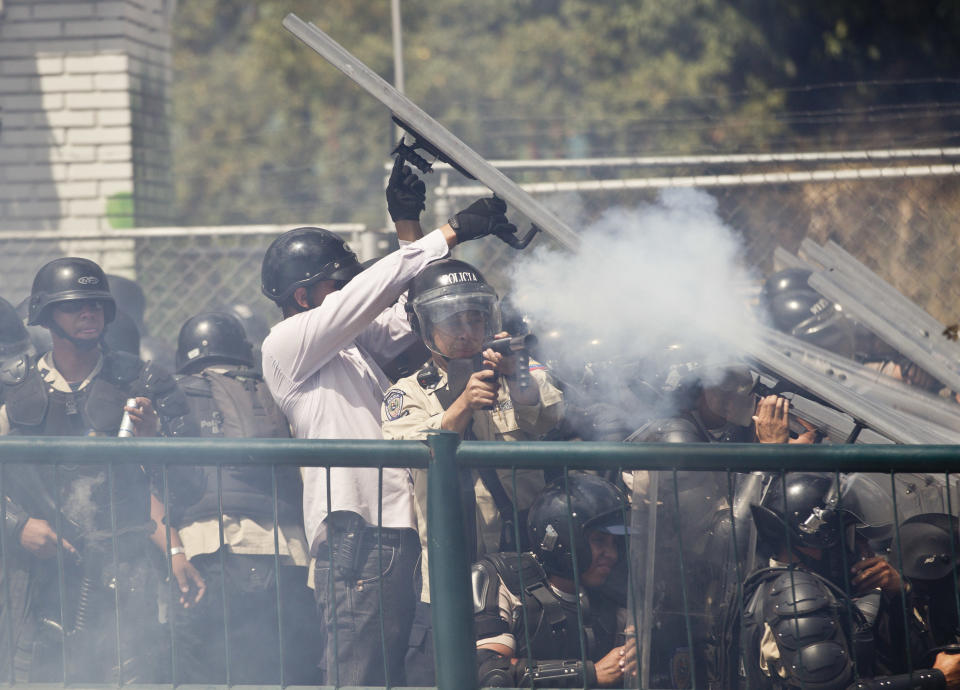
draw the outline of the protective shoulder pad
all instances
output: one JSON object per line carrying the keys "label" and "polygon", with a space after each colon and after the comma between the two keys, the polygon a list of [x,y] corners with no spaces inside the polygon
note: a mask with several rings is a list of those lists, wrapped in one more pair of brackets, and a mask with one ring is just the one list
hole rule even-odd
{"label": "protective shoulder pad", "polygon": [[43,423],[46,414],[48,398],[46,384],[35,367],[31,367],[24,379],[17,385],[5,388],[4,393],[4,402],[8,419],[13,426],[38,426]]}
{"label": "protective shoulder pad", "polygon": [[828,584],[816,574],[796,569],[784,569],[777,577],[764,584],[757,593],[764,597],[764,620],[770,627],[781,655],[781,664],[787,671],[793,684],[824,690],[840,690],[848,687],[853,681],[853,667],[849,642],[841,619],[842,609]]}
{"label": "protective shoulder pad", "polygon": [[546,575],[544,570],[532,553],[500,552],[486,555],[483,558],[492,564],[501,580],[511,593],[519,597],[523,589],[528,589],[531,585],[546,581]]}
{"label": "protective shoulder pad", "polygon": [[105,381],[121,388],[125,388],[139,378],[144,368],[144,362],[134,355],[123,351],[109,350],[104,353],[104,360],[101,375]]}
{"label": "protective shoulder pad", "polygon": [[174,379],[186,395],[192,397],[197,397],[212,398],[213,396],[209,381],[201,376],[189,375],[176,375]]}

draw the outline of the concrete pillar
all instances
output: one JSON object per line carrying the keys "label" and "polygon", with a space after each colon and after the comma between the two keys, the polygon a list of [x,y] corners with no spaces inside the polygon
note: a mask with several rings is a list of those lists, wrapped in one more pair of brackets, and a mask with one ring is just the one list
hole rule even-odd
{"label": "concrete pillar", "polygon": [[[168,125],[170,66],[170,26],[174,0],[0,0],[0,119],[0,229],[102,230],[167,224],[172,195]],[[118,270],[132,268],[132,257],[119,260]]]}

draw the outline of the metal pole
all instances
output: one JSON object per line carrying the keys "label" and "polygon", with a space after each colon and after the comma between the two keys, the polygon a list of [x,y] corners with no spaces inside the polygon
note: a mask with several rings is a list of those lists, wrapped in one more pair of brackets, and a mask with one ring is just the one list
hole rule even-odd
{"label": "metal pole", "polygon": [[[403,56],[402,24],[401,17],[400,0],[390,0],[391,8],[391,21],[393,56],[394,76],[394,86],[399,93],[405,94],[405,80]],[[394,139],[396,140],[403,136],[403,131],[400,127],[395,125],[394,128]]]}
{"label": "metal pole", "polygon": [[460,492],[456,454],[460,439],[458,434],[451,432],[441,432],[428,435],[431,458],[429,463],[427,509],[429,568],[432,617],[434,632],[437,687],[441,690],[476,690],[478,681],[469,577],[469,561],[464,538],[464,518],[459,501]]}

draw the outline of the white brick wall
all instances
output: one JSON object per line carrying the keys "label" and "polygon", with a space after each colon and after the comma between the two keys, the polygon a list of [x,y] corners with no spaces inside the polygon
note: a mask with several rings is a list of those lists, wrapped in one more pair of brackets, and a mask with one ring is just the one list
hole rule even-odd
{"label": "white brick wall", "polygon": [[0,116],[4,120],[0,138],[0,230],[23,228],[77,230],[108,229],[111,225],[106,213],[109,198],[123,192],[151,202],[137,205],[137,225],[162,225],[169,219],[156,216],[170,207],[169,157],[166,115],[168,108],[167,86],[170,78],[169,25],[174,4],[171,0],[0,0]]}

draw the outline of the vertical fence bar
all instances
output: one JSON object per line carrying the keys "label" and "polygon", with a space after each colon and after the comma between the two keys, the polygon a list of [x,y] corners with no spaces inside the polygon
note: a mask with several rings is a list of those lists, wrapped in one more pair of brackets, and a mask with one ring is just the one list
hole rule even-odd
{"label": "vertical fence bar", "polygon": [[285,670],[283,610],[283,599],[281,589],[281,575],[279,557],[279,521],[278,498],[278,485],[276,473],[277,464],[273,463],[271,467],[273,514],[274,564],[277,602],[277,616],[280,669],[280,688],[285,687]]}
{"label": "vertical fence bar", "polygon": [[62,521],[62,510],[61,501],[62,487],[61,468],[60,464],[56,464],[54,469],[55,477],[55,492],[54,496],[55,508],[54,520],[57,537],[57,560],[59,601],[62,648],[62,661],[63,683],[64,687],[68,685],[67,630],[65,598],[66,588],[63,551]]}
{"label": "vertical fence bar", "polygon": [[691,680],[691,687],[697,689],[696,662],[694,652],[692,625],[689,610],[683,545],[677,469],[673,469],[674,498],[675,504],[674,519],[675,531],[677,536],[682,599],[688,646]]}
{"label": "vertical fence bar", "polygon": [[431,452],[428,474],[428,554],[435,647],[437,686],[443,690],[476,690],[478,683],[469,573],[470,564],[464,541],[464,518],[459,502],[460,491],[456,452],[460,440],[458,434],[451,432],[439,432],[428,435],[428,442]]}
{"label": "vertical fence bar", "polygon": [[642,631],[641,629],[640,685],[644,688],[650,688],[650,662],[652,647],[652,632],[654,620],[653,611],[655,567],[656,559],[656,536],[658,515],[660,472],[656,470],[649,470],[648,499],[647,503],[649,507],[647,517],[644,565],[643,605],[641,611]]}
{"label": "vertical fence bar", "polygon": [[564,485],[566,499],[570,548],[573,574],[574,592],[577,612],[578,632],[578,639],[583,667],[583,686],[584,690],[588,688],[586,643],[584,631],[584,623],[582,607],[577,548],[578,540],[571,505],[569,483],[569,467],[565,465],[563,469]]}
{"label": "vertical fence bar", "polygon": [[[951,527],[950,532],[951,556],[951,563],[955,573],[957,568],[957,550],[956,546],[957,538],[957,528],[954,521],[954,517],[951,494],[950,479],[950,472],[945,473],[946,488],[947,514],[950,518],[949,523]],[[960,621],[960,587],[952,587],[958,618]]]}
{"label": "vertical fence bar", "polygon": [[223,615],[224,652],[225,660],[225,679],[227,687],[231,685],[231,654],[229,632],[230,627],[229,608],[227,592],[226,563],[222,485],[222,465],[218,464],[216,468],[216,482],[218,509],[219,557],[220,569],[220,581]]}
{"label": "vertical fence bar", "polygon": [[[737,535],[737,520],[735,482],[732,471],[727,469],[726,474],[731,523],[731,545],[734,555],[736,586],[736,617],[739,623],[739,646],[742,646],[746,638],[745,632],[746,628],[743,613],[744,608],[743,595],[743,586],[746,577],[743,572],[741,560],[740,545]],[[728,662],[726,645],[721,641],[722,668],[726,671]],[[750,690],[750,674],[746,673],[745,678],[746,690]],[[724,634],[733,633],[724,626],[722,632]],[[742,652],[738,650],[738,659],[744,656]],[[723,677],[720,682],[726,682],[728,677]]]}
{"label": "vertical fence bar", "polygon": [[[329,683],[331,679],[334,687],[339,689],[339,649],[336,592],[335,579],[333,563],[333,553],[334,545],[328,528],[327,533],[328,559],[328,607],[322,611],[323,619],[321,623],[326,627],[327,608],[329,608],[332,622],[333,657],[333,667],[332,672],[327,663],[325,682]],[[327,517],[331,514],[332,502],[331,477],[331,467],[325,467],[326,482],[326,497]],[[324,653],[328,662],[332,658],[325,648]]]}
{"label": "vertical fence bar", "polygon": [[[841,561],[844,575],[843,579],[844,591],[849,601],[853,601],[850,579],[850,565],[847,559],[848,547],[852,547],[851,553],[855,553],[856,545],[847,545],[846,540],[846,530],[841,528],[840,535]],[[854,673],[854,679],[859,679],[860,674],[859,670],[857,649],[858,645],[850,644],[850,650]],[[838,500],[837,509],[839,513],[842,509],[842,487],[840,474],[838,470],[834,474],[834,481],[836,485],[838,494]],[[845,607],[847,622],[850,630],[855,630],[851,605]]]}
{"label": "vertical fence bar", "polygon": [[[624,644],[624,651],[626,655],[627,646],[633,646],[635,656],[634,663],[636,688],[639,690],[641,677],[637,667],[640,657],[640,626],[637,608],[636,590],[632,568],[632,536],[631,532],[632,522],[630,503],[627,503],[621,512],[625,532],[623,556],[627,570],[627,596],[630,603],[630,613],[633,632],[632,637],[625,633]],[[618,468],[616,476],[621,478],[624,474],[624,468]],[[622,680],[624,689],[631,686],[626,677]],[[631,486],[635,485],[635,477]],[[631,471],[632,479],[634,473]]]}
{"label": "vertical fence bar", "polygon": [[123,666],[120,602],[120,585],[119,548],[117,526],[117,520],[115,500],[115,486],[114,463],[110,462],[107,467],[111,534],[112,557],[114,570],[113,574],[115,613],[115,625],[117,664],[117,687],[123,686]]}
{"label": "vertical fence bar", "polygon": [[[534,668],[529,632],[529,619],[527,611],[526,598],[526,584],[524,580],[522,567],[518,567],[518,574],[520,591],[522,622],[523,626],[526,654],[529,670]],[[517,499],[518,495],[517,474],[516,465],[512,469],[512,488],[514,500],[513,504],[514,512],[514,524],[515,540],[518,556],[520,553],[521,540],[518,519]],[[534,681],[531,672],[530,679],[530,688],[534,688]]]}
{"label": "vertical fence bar", "polygon": [[385,685],[387,689],[391,688],[391,682],[389,664],[389,656],[387,648],[384,621],[383,590],[383,562],[382,539],[383,477],[383,469],[382,464],[378,469],[378,491],[377,514],[377,547],[378,577],[377,582],[379,617],[379,630],[383,655]]}
{"label": "vertical fence bar", "polygon": [[15,672],[14,661],[15,655],[13,638],[14,634],[12,615],[9,577],[10,573],[9,562],[11,556],[10,545],[7,538],[7,497],[5,483],[6,463],[0,463],[0,560],[0,577],[2,577],[3,591],[3,609],[5,632],[7,639],[6,652],[8,657],[9,667],[8,683],[13,685],[15,681]]}
{"label": "vertical fence bar", "polygon": [[[176,580],[173,573],[171,552],[172,544],[168,472],[168,465],[164,463],[161,469],[161,474],[164,514],[163,518],[165,537],[165,561],[167,568],[167,581],[170,585],[167,589],[169,606],[167,611],[171,645],[170,654],[171,687],[176,687],[176,617],[179,613],[178,608],[179,604],[179,587],[175,586]],[[173,593],[176,588],[177,594]]]}
{"label": "vertical fence bar", "polygon": [[[900,537],[898,510],[896,491],[895,472],[890,471],[893,507],[894,531],[894,542],[896,549],[898,566],[897,570],[902,583],[904,582],[902,574],[903,562],[902,547]],[[904,639],[908,642],[905,647],[908,672],[912,680],[914,669],[910,643],[910,628],[906,592],[902,584],[899,597],[901,603],[905,636]]]}

